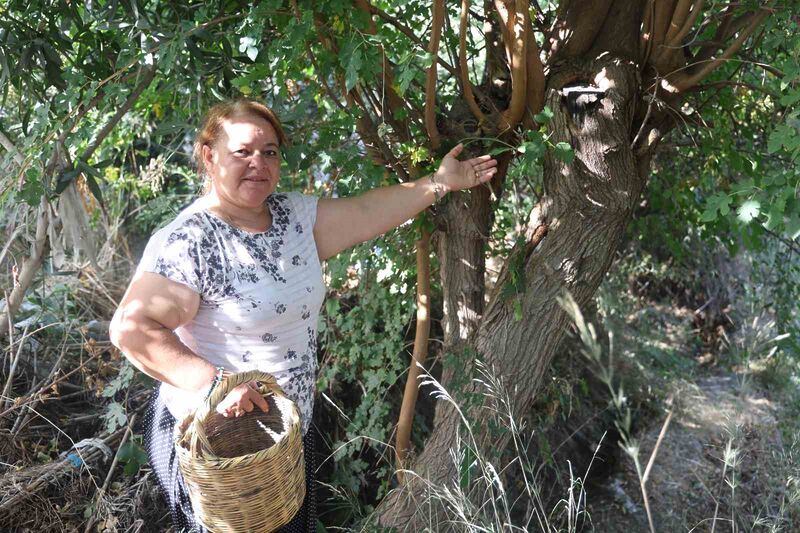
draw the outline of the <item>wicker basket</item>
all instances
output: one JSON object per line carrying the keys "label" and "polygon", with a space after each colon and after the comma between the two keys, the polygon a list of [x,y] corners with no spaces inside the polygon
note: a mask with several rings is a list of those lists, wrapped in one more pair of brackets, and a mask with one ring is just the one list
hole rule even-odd
{"label": "wicker basket", "polygon": [[[180,467],[186,482],[195,516],[210,532],[272,532],[289,522],[301,507],[305,494],[305,472],[300,417],[297,406],[287,397],[271,375],[256,370],[229,376],[216,388],[203,406],[176,427],[176,448]],[[268,414],[257,408],[239,418],[226,418],[216,412],[215,407],[237,385],[253,381],[261,381],[261,390],[270,405]]]}

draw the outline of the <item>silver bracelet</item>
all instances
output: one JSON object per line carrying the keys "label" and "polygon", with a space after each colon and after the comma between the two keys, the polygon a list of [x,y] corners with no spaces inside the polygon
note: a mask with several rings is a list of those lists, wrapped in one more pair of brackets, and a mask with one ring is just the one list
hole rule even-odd
{"label": "silver bracelet", "polygon": [[442,197],[442,196],[440,188],[441,187],[439,183],[435,180],[435,174],[431,173],[433,174],[428,175],[431,182],[434,186],[434,191],[435,201],[437,202],[441,201]]}
{"label": "silver bracelet", "polygon": [[217,372],[205,396],[203,401],[206,402],[210,397],[215,388],[221,383],[225,370],[221,365],[216,367]]}

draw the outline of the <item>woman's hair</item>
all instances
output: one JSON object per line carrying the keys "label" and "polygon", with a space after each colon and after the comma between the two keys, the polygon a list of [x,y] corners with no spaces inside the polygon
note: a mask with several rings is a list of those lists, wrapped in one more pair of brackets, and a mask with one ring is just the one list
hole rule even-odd
{"label": "woman's hair", "polygon": [[[285,145],[287,140],[280,121],[272,110],[263,104],[249,99],[234,99],[221,102],[211,107],[206,114],[196,138],[193,149],[193,156],[199,173],[208,179],[203,157],[203,146],[207,145],[211,146],[216,142],[222,130],[222,123],[228,119],[244,116],[252,116],[262,118],[272,125],[277,135],[279,147]],[[204,192],[208,191],[209,183],[205,183]]]}

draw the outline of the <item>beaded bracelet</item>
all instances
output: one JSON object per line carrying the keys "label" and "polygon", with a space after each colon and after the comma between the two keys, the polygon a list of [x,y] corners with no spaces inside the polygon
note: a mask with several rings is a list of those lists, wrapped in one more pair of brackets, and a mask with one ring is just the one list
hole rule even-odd
{"label": "beaded bracelet", "polygon": [[434,186],[434,194],[436,202],[439,202],[442,198],[441,192],[440,189],[440,185],[435,179],[434,174],[429,174],[429,178],[431,182]]}
{"label": "beaded bracelet", "polygon": [[210,397],[213,391],[216,387],[222,381],[225,370],[221,365],[216,367],[217,372],[205,396],[203,402],[207,401]]}

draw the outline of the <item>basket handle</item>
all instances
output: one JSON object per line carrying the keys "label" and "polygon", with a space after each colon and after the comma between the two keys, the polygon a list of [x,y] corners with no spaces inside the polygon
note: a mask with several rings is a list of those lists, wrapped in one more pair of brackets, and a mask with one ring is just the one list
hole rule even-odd
{"label": "basket handle", "polygon": [[198,457],[202,455],[213,459],[217,457],[213,452],[204,427],[205,423],[210,417],[220,402],[236,387],[244,383],[258,381],[262,383],[261,392],[263,396],[272,393],[285,395],[274,376],[260,370],[251,370],[223,377],[221,382],[212,392],[205,402],[194,413],[192,422],[182,437],[180,442],[185,442],[189,437],[190,449],[192,457]]}

